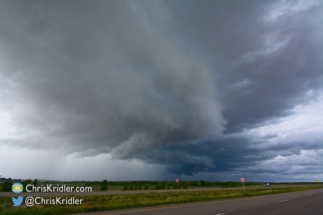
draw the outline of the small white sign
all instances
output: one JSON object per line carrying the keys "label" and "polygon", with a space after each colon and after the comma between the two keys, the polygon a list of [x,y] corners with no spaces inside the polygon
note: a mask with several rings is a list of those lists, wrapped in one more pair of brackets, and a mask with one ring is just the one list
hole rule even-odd
{"label": "small white sign", "polygon": [[245,178],[240,178],[241,183],[242,182],[245,182]]}

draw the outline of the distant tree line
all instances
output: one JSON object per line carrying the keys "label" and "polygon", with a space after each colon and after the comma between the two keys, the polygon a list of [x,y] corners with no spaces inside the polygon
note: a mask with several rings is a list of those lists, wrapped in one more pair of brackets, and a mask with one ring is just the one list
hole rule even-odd
{"label": "distant tree line", "polygon": [[[123,190],[150,190],[177,189],[177,185],[175,181],[111,181],[103,180],[103,182],[97,181],[85,182],[85,186],[100,186],[100,191],[106,191],[109,186],[116,186],[123,187]],[[187,189],[191,187],[211,187],[232,188],[242,186],[241,182],[234,181],[223,182],[215,181],[215,182],[199,180],[195,180],[193,181],[180,181],[178,185],[178,189]],[[312,184],[315,182],[283,182],[279,183],[269,182],[272,184]],[[245,186],[261,185],[265,182],[244,182]]]}
{"label": "distant tree line", "polygon": [[[123,190],[144,190],[153,189],[157,190],[168,189],[176,189],[177,185],[175,181],[109,181],[105,180],[102,182],[99,181],[85,182],[85,186],[100,186],[100,190],[104,191],[108,189],[109,186],[119,186],[123,187]],[[181,189],[187,189],[190,187],[221,187],[226,188],[242,186],[242,182],[231,182],[233,181],[225,182],[217,182],[219,181],[213,182],[200,180],[196,180],[194,181],[180,181],[178,185],[180,190]],[[261,182],[245,182],[245,186],[256,185],[260,185],[263,183]]]}

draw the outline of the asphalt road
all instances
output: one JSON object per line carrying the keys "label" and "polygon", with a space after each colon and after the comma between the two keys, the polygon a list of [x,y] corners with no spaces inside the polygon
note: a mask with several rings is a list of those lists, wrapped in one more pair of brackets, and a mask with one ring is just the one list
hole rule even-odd
{"label": "asphalt road", "polygon": [[[207,188],[187,189],[181,189],[161,190],[138,190],[124,191],[120,190],[114,191],[108,191],[90,192],[80,193],[82,192],[75,193],[77,192],[54,192],[42,193],[36,192],[38,193],[32,193],[24,192],[19,194],[19,195],[24,196],[69,196],[76,195],[74,196],[91,195],[106,195],[127,194],[145,193],[149,193],[153,192],[155,193],[174,192],[185,192],[189,191],[210,190],[231,190],[244,189],[241,187],[236,187],[234,188]],[[10,197],[14,194],[11,192],[0,192],[0,196],[6,196]],[[247,189],[258,189],[263,187],[257,186],[259,187],[255,187],[251,188],[247,187]]]}
{"label": "asphalt road", "polygon": [[[233,188],[205,188],[185,189],[181,189],[161,190],[138,190],[124,191],[120,190],[114,191],[108,191],[90,192],[80,193],[82,192],[75,193],[77,192],[54,192],[42,193],[36,192],[38,193],[33,193],[23,192],[18,195],[25,196],[70,196],[75,195],[79,196],[86,195],[106,195],[127,194],[145,193],[149,193],[153,192],[155,193],[174,192],[185,192],[189,191],[210,190],[241,190],[244,188],[240,187],[235,187]],[[11,192],[0,192],[0,196],[6,196],[10,197],[14,194]],[[248,187],[245,189],[257,189],[261,188],[266,189],[261,186],[254,186],[252,187]],[[282,186],[278,187],[282,189]]]}
{"label": "asphalt road", "polygon": [[[233,190],[244,189],[241,187],[235,187],[233,188],[205,188],[185,189],[181,189],[161,190],[142,190],[122,191],[123,190],[111,191],[89,192],[83,193],[77,192],[79,193],[73,192],[67,193],[67,192],[39,193],[27,193],[25,192],[18,195],[25,196],[69,196],[76,195],[74,196],[91,195],[106,195],[125,194],[144,193],[148,193],[152,192],[156,193],[173,192],[185,192],[189,191],[210,190]],[[289,185],[285,186],[280,185],[276,186],[272,186],[268,188],[275,188],[294,187],[298,187],[307,186],[309,185]],[[11,192],[0,192],[0,196],[5,196],[12,197],[13,193]],[[268,189],[261,186],[247,186],[246,189],[260,189],[258,188]]]}
{"label": "asphalt road", "polygon": [[323,189],[314,189],[316,190],[311,190],[296,192],[262,196],[226,200],[222,200],[203,202],[198,202],[185,204],[140,208],[134,209],[116,210],[103,212],[83,213],[81,215],[177,215],[181,214],[190,215],[261,215],[323,215]]}

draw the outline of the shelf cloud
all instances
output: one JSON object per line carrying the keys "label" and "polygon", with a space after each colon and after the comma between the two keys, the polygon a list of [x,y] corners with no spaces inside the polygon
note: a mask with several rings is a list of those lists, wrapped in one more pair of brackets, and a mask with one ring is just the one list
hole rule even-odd
{"label": "shelf cloud", "polygon": [[[323,50],[321,17],[323,5],[320,1],[202,1],[53,1],[2,1],[0,5],[0,147],[8,149],[59,151],[54,160],[74,155],[75,159],[84,160],[105,155],[110,158],[105,161],[127,166],[133,161],[141,163],[137,168],[147,165],[157,165],[155,172],[166,172],[192,178],[215,173],[224,176],[244,174],[260,178],[280,175],[285,180],[307,180],[310,174],[323,178],[323,173],[318,167],[321,161],[323,133],[321,113],[323,101]],[[117,171],[115,179],[128,179],[125,175]],[[58,170],[56,174],[64,174]]]}

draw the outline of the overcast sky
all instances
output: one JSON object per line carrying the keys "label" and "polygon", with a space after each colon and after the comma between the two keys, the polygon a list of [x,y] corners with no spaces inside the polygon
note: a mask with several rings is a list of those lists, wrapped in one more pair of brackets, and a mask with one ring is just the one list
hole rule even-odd
{"label": "overcast sky", "polygon": [[69,180],[172,180],[176,179],[231,180],[237,181],[242,176],[248,181],[308,181],[323,180],[323,1],[224,0],[202,1],[117,0],[95,1],[68,0],[46,1],[13,0],[0,2],[0,171],[4,177],[19,178]]}

